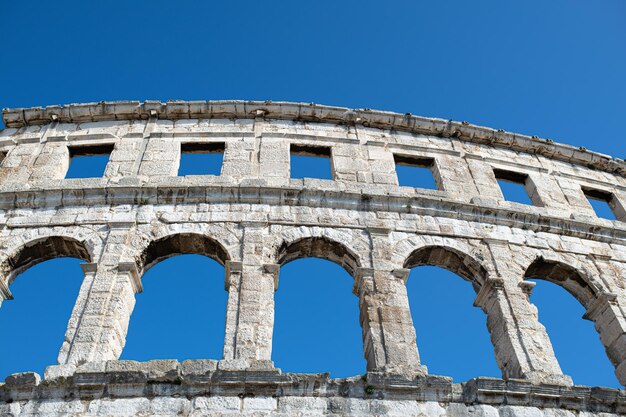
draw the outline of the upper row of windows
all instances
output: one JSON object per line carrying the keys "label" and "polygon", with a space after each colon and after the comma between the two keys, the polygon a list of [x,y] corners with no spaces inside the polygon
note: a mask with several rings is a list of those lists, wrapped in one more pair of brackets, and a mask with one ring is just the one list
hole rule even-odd
{"label": "upper row of windows", "polygon": [[[178,175],[220,175],[225,147],[225,143],[182,143],[181,148],[181,155]],[[332,179],[333,175],[330,161],[331,149],[327,147],[292,144],[290,150],[290,176],[295,179],[304,178]],[[399,185],[433,190],[442,189],[433,158],[401,155],[394,155],[396,172]],[[65,178],[83,178],[103,176],[111,153],[113,149],[113,145],[70,148],[71,163]],[[505,200],[530,205],[543,206],[535,187],[527,174],[494,168],[493,172]],[[617,202],[613,194],[596,189],[582,188],[583,193],[599,217],[616,221],[615,207]]]}

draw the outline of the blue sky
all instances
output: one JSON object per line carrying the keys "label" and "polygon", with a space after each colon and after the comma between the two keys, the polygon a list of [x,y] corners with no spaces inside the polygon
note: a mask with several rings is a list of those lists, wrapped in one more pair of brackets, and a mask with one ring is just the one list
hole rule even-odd
{"label": "blue sky", "polygon": [[[0,1],[0,34],[4,47],[0,60],[0,107],[19,107],[120,99],[232,99],[285,100],[387,110],[458,120],[544,137],[620,157],[626,156],[625,130],[626,64],[626,4],[621,0],[596,2],[564,0],[512,2],[492,1],[360,1],[193,2],[189,1],[25,2]],[[275,363],[289,371],[330,371],[334,377],[364,373],[356,300],[350,289],[351,279],[338,265],[303,259],[283,267],[276,311]],[[212,261],[194,256],[171,259],[154,267],[145,278],[146,291],[138,297],[123,358],[142,359],[161,357],[217,357],[223,342],[223,270]],[[432,373],[452,375],[459,382],[476,375],[498,375],[482,312],[472,306],[474,296],[470,285],[458,277],[424,266],[411,272],[408,288],[422,358]],[[0,328],[4,329],[0,349],[0,378],[11,372],[41,369],[53,362],[82,276],[75,260],[54,260],[29,269],[11,287],[17,300],[4,303],[0,311]],[[583,312],[573,297],[553,285],[541,282],[532,295],[564,370],[582,384],[618,386],[592,325],[580,318]],[[207,296],[177,309],[176,305],[195,292]],[[185,323],[194,309],[199,309],[198,322]],[[186,275],[167,272],[169,268],[195,272]],[[309,274],[319,268],[328,268],[327,273]],[[33,340],[33,330],[39,335],[50,339]],[[165,305],[173,314],[162,314]],[[181,289],[171,297],[171,288]]]}

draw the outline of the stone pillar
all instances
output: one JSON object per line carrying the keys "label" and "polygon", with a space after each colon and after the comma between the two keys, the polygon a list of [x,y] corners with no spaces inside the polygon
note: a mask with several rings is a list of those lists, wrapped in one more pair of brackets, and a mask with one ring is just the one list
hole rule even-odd
{"label": "stone pillar", "polygon": [[68,323],[63,343],[58,356],[58,364],[64,364],[68,363],[68,357],[73,345],[76,340],[76,334],[77,330],[81,324],[81,321],[87,300],[89,298],[90,290],[93,285],[97,267],[97,263],[84,263],[80,265],[84,275],[82,283]]}
{"label": "stone pillar", "polygon": [[116,142],[109,158],[104,175],[105,178],[125,177],[129,176],[138,175],[137,171],[139,163],[136,161],[141,160],[143,139],[140,137],[124,137],[123,139]]}
{"label": "stone pillar", "polygon": [[527,379],[539,383],[548,383],[572,386],[572,381],[569,376],[563,375],[555,356],[550,341],[543,325],[539,324],[537,311],[527,298],[533,283],[523,282],[521,286],[510,284],[515,280],[512,276],[511,279],[493,278],[487,279],[483,284],[475,300],[475,305],[480,307],[487,315],[487,324],[495,351],[496,358],[504,379],[517,378]]}
{"label": "stone pillar", "polygon": [[24,183],[31,179],[54,179],[63,178],[69,165],[69,153],[67,147],[64,143],[47,144],[48,137],[53,135],[58,123],[56,116],[53,116],[50,123],[39,128],[38,139],[30,135],[28,142],[24,141],[10,149],[3,159],[0,168],[0,183]]}
{"label": "stone pillar", "polygon": [[601,293],[587,310],[583,318],[593,321],[596,329],[605,348],[608,356],[611,361],[616,368],[615,372],[618,379],[622,385],[626,385],[626,315],[624,311],[624,305],[621,305],[619,297],[613,294],[605,293]]}
{"label": "stone pillar", "polygon": [[271,361],[272,341],[274,318],[274,293],[277,287],[279,266],[274,264],[262,264],[261,257],[265,231],[264,226],[258,225],[247,225],[243,236],[243,255],[242,262],[226,262],[226,287],[229,293],[228,297],[224,353],[222,368],[227,367],[238,369],[243,369],[249,367],[273,367]]}
{"label": "stone pillar", "polygon": [[32,166],[42,147],[39,143],[23,143],[10,149],[2,161],[0,168],[0,184],[11,183],[24,183],[28,181],[32,172]]}
{"label": "stone pillar", "polygon": [[[259,160],[259,176],[274,185],[289,184],[290,160],[290,143],[286,141],[281,137],[259,137],[259,152],[258,156]],[[259,127],[259,123],[255,123],[255,128]]]}
{"label": "stone pillar", "polygon": [[[243,131],[241,139],[235,140],[229,140],[225,142],[224,157],[222,164],[222,171],[221,175],[238,179],[249,177],[253,177],[257,175],[258,167],[258,159],[256,150],[257,146],[257,139],[255,135],[251,135]],[[256,127],[259,122],[256,120],[254,126]]]}
{"label": "stone pillar", "polygon": [[78,298],[72,313],[65,340],[59,354],[59,363],[78,365],[86,362],[118,359],[123,349],[130,318],[135,302],[135,293],[142,289],[135,263],[120,263],[115,248],[125,241],[127,234],[127,228],[112,228],[107,239],[104,255],[97,266],[93,264],[86,264],[83,268],[85,272],[85,279],[81,287]]}
{"label": "stone pillar", "polygon": [[6,300],[12,300],[13,298],[12,294],[9,289],[7,285],[2,278],[1,280],[0,278],[0,308],[1,306],[3,301]]}
{"label": "stone pillar", "polygon": [[225,335],[225,339],[223,351],[223,359],[227,360],[231,360],[235,359],[237,332],[240,309],[240,293],[241,283],[242,263],[233,261],[225,261],[225,288],[228,293],[226,312]]}
{"label": "stone pillar", "polygon": [[136,159],[131,165],[130,163],[126,166],[125,171],[131,173],[135,173],[140,176],[176,176],[177,174],[180,161],[180,154],[181,148],[180,141],[175,139],[171,134],[161,135],[153,135],[153,132],[168,131],[167,126],[173,129],[173,122],[169,121],[159,123],[156,110],[152,109],[148,120],[145,125],[141,142],[137,144],[137,149],[133,153]]}
{"label": "stone pillar", "polygon": [[334,145],[332,149],[333,178],[337,181],[346,181],[368,183],[372,183],[372,176],[371,167],[368,158],[366,147],[359,145],[357,136],[349,128],[345,130],[346,139],[352,143],[339,143]]}
{"label": "stone pillar", "polygon": [[68,171],[70,162],[70,155],[68,147],[65,142],[47,142],[43,144],[37,157],[33,163],[30,180],[63,179]]}
{"label": "stone pillar", "polygon": [[367,155],[372,177],[373,183],[377,184],[398,185],[398,181],[393,153],[386,147],[382,146],[377,146],[375,142],[367,144]]}
{"label": "stone pillar", "polygon": [[385,372],[401,374],[413,373],[420,374],[426,374],[427,370],[424,366],[420,365],[415,332],[411,317],[405,283],[410,270],[406,269],[401,269],[393,271],[384,271],[367,268],[360,268],[356,271],[354,293],[359,297],[360,319],[363,335],[364,350],[368,372]]}

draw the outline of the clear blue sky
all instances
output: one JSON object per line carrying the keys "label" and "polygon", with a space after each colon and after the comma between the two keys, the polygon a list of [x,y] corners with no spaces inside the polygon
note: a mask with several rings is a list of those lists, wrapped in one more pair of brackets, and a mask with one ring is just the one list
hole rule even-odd
{"label": "clear blue sky", "polygon": [[[626,81],[626,4],[621,0],[597,2],[566,0],[512,2],[492,1],[360,1],[193,2],[189,1],[26,2],[0,1],[0,37],[4,47],[0,59],[0,107],[19,107],[120,99],[245,99],[302,101],[361,108],[365,107],[458,120],[544,137],[621,157],[625,157]],[[351,279],[340,267],[326,262],[303,260],[284,266],[277,295],[275,364],[289,371],[331,371],[336,377],[364,372],[355,297],[350,293]],[[223,341],[223,271],[212,261],[192,256],[169,260],[152,268],[145,280],[146,291],[139,296],[123,358],[190,357],[218,357]],[[458,277],[423,266],[412,271],[408,287],[422,358],[432,373],[453,375],[459,382],[476,375],[498,375],[482,312],[471,306],[474,296],[469,285]],[[81,276],[76,260],[56,260],[31,268],[11,286],[17,300],[4,303],[0,311],[0,378],[10,372],[41,369],[54,361]],[[582,310],[571,296],[548,283],[540,283],[532,296],[553,341],[562,366],[578,383],[618,386],[592,325],[581,320]],[[195,292],[216,298],[196,298],[197,303],[176,304]],[[48,329],[48,339],[36,340],[27,334]],[[196,267],[192,277],[172,271]],[[198,322],[179,327],[197,312]],[[190,330],[206,326],[206,334],[198,335]],[[180,289],[175,298],[167,294],[173,286]],[[58,290],[58,298],[43,297]],[[164,315],[164,305],[173,313]]]}

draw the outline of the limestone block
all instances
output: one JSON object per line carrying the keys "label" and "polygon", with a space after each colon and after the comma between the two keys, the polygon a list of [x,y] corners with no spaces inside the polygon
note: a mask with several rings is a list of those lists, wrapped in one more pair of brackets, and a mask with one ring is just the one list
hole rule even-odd
{"label": "limestone block", "polygon": [[28,402],[22,409],[20,415],[23,416],[52,416],[75,415],[83,415],[85,411],[85,405],[78,399],[54,399],[52,400],[47,400],[36,402]]}
{"label": "limestone block", "polygon": [[87,412],[88,415],[108,416],[129,416],[147,414],[151,412],[151,401],[146,398],[119,398],[115,399],[98,399],[91,402],[88,407]]}
{"label": "limestone block", "polygon": [[243,412],[269,412],[277,410],[278,405],[278,401],[276,398],[268,397],[243,397]]}
{"label": "limestone block", "polygon": [[192,415],[200,416],[207,412],[219,412],[240,411],[243,400],[238,397],[195,397],[192,403]]}
{"label": "limestone block", "polygon": [[75,365],[68,364],[66,365],[55,365],[46,367],[44,374],[44,381],[57,382],[62,381],[67,378],[72,377],[76,369]]}
{"label": "limestone block", "polygon": [[41,380],[40,376],[36,373],[32,372],[24,372],[20,373],[12,374],[6,377],[5,382],[7,388],[14,387],[33,387],[39,385]]}
{"label": "limestone block", "polygon": [[312,415],[319,414],[324,414],[328,408],[328,404],[327,400],[322,398],[302,397],[282,397],[278,399],[278,412],[289,413],[294,414],[303,410],[305,410]]}
{"label": "limestone block", "polygon": [[187,415],[191,409],[191,401],[185,398],[162,397],[158,397],[151,400],[150,405],[150,415],[153,416]]}
{"label": "limestone block", "polygon": [[4,404],[0,403],[0,415],[2,415],[8,417],[17,417],[20,415],[21,411],[21,407],[20,403],[12,402],[13,403]]}
{"label": "limestone block", "polygon": [[213,372],[217,369],[218,361],[214,360],[186,360],[181,363],[180,366],[181,375],[184,380],[190,379],[191,380],[199,379],[204,380],[208,379]]}
{"label": "limestone block", "polygon": [[503,417],[545,417],[542,411],[536,408],[529,407],[509,406],[505,406],[500,409],[500,416]]}

